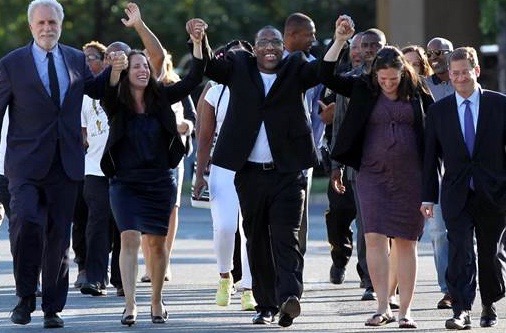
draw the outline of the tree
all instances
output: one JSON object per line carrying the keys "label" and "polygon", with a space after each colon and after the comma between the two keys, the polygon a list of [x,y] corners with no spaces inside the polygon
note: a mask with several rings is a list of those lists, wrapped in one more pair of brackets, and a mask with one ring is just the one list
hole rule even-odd
{"label": "tree", "polygon": [[[187,53],[185,23],[190,17],[201,17],[209,23],[209,36],[212,46],[218,46],[234,39],[244,39],[252,42],[255,32],[269,23],[282,30],[285,18],[291,13],[298,11],[311,15],[317,26],[318,38],[323,40],[332,36],[335,20],[339,14],[350,14],[356,21],[358,31],[374,26],[375,18],[375,3],[369,0],[172,0],[136,1],[140,5],[143,18],[147,24],[159,38],[163,45],[178,59]],[[106,45],[117,40],[123,41],[135,48],[143,47],[134,31],[125,28],[120,20],[124,15],[123,9],[128,1],[124,0],[60,0],[65,10],[65,17],[61,41],[78,48],[91,40],[97,40]],[[13,49],[26,44],[31,38],[28,27],[26,11],[28,0],[0,0],[0,57]]]}
{"label": "tree", "polygon": [[498,90],[506,93],[506,0],[481,0],[481,10],[482,12],[480,25],[483,33],[491,36],[495,36],[495,41],[498,46],[497,63],[497,68]]}

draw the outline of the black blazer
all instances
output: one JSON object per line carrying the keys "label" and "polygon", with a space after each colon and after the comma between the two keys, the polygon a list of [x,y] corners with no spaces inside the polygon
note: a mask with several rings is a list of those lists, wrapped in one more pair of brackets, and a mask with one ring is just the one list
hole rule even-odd
{"label": "black blazer", "polygon": [[245,51],[236,51],[220,59],[212,58],[206,68],[206,75],[213,80],[228,86],[230,90],[230,99],[226,117],[221,128],[220,134],[213,154],[212,163],[227,169],[237,171],[243,167],[251,152],[258,134],[262,121],[264,121],[270,147],[275,165],[280,172],[291,172],[298,171],[312,167],[317,163],[317,157],[309,117],[304,107],[304,94],[307,89],[318,84],[316,69],[316,62],[308,62],[302,52],[294,52],[287,57],[278,65],[277,77],[266,97],[263,82],[257,66],[257,58],[252,54]]}
{"label": "black blazer", "polygon": [[436,171],[441,159],[444,164],[445,171],[441,186],[441,205],[444,219],[456,218],[464,207],[470,187],[470,180],[472,176],[476,193],[482,198],[484,208],[506,213],[506,96],[496,92],[485,90],[480,90],[479,112],[474,150],[472,157],[468,153],[460,125],[455,94],[446,97],[432,105],[429,109],[426,122],[424,173],[423,201],[438,203],[438,176]]}
{"label": "black blazer", "polygon": [[[193,58],[192,67],[188,75],[180,81],[169,86],[165,86],[160,83],[159,87],[162,93],[157,101],[152,105],[148,105],[149,112],[153,113],[159,120],[161,124],[168,142],[170,142],[169,148],[166,152],[169,163],[168,168],[175,168],[181,160],[185,152],[185,148],[177,131],[175,115],[170,106],[179,101],[190,94],[191,91],[201,82],[204,69],[204,61]],[[105,175],[110,178],[114,176],[116,172],[115,163],[114,161],[116,144],[124,137],[129,115],[134,112],[129,105],[125,104],[118,99],[118,92],[119,84],[114,87],[107,86],[104,102],[104,110],[107,114],[110,128],[108,138],[101,161],[101,168]]]}
{"label": "black blazer", "polygon": [[[365,130],[370,116],[377,102],[378,96],[375,95],[369,75],[351,76],[339,75],[334,75],[335,62],[322,61],[319,74],[323,84],[337,93],[350,98],[347,111],[338,133],[337,138],[331,152],[331,158],[343,164],[359,170],[361,163]],[[421,162],[423,158],[423,147],[424,149],[423,131],[425,111],[434,101],[431,95],[426,93],[420,89],[417,95],[410,100],[413,107],[415,121],[414,126],[417,143],[417,148]]]}

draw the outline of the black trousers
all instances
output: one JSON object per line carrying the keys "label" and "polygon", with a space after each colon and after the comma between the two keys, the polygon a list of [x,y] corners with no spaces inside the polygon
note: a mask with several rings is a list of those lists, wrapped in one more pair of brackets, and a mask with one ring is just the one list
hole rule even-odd
{"label": "black trousers", "polygon": [[109,255],[111,244],[111,238],[110,234],[111,224],[115,224],[113,219],[109,201],[109,180],[105,177],[88,175],[85,177],[83,194],[88,210],[88,217],[86,229],[86,252],[85,269],[88,282],[97,283],[105,287],[107,282]]}
{"label": "black trousers", "polygon": [[243,217],[243,225],[247,241],[247,248],[252,278],[252,287],[255,298],[258,304],[257,310],[269,310],[277,312],[280,305],[290,296],[294,295],[300,298],[303,290],[303,257],[299,250],[298,233],[300,226],[306,187],[306,179],[302,172],[281,173],[276,170],[266,171],[247,165],[235,174],[235,184]]}
{"label": "black trousers", "polygon": [[80,181],[78,184],[78,192],[75,207],[73,218],[72,231],[72,248],[75,255],[74,262],[78,264],[78,270],[80,271],[84,269],[85,265],[87,252],[86,243],[86,230],[88,218],[88,211],[86,203],[84,199],[83,193],[84,181]]}
{"label": "black trousers", "polygon": [[327,230],[328,241],[331,248],[331,256],[333,264],[337,267],[341,268],[345,268],[349,261],[352,254],[353,246],[353,233],[350,226],[356,215],[356,211],[352,187],[345,174],[343,178],[344,185],[346,186],[346,193],[340,194],[333,190],[330,180],[327,191],[327,195],[329,202],[329,207],[325,213],[325,218]]}
{"label": "black trousers", "polygon": [[69,255],[71,223],[77,194],[78,182],[68,178],[63,168],[57,151],[54,161],[47,175],[42,179],[38,180],[19,178],[9,178],[9,190],[11,194],[11,213],[9,233],[13,254],[14,273],[16,284],[16,294],[20,297],[32,297],[36,290],[39,273],[42,266],[42,311],[47,312],[61,312],[66,302],[68,289]]}
{"label": "black trousers", "polygon": [[468,197],[464,209],[459,216],[453,219],[445,219],[449,244],[449,257],[446,278],[449,292],[452,296],[452,305],[454,313],[459,313],[464,310],[470,310],[476,295],[476,258],[473,243],[473,235],[476,234],[478,262],[478,277],[482,304],[488,305],[499,300],[505,296],[506,254],[505,245],[506,216],[487,208],[487,204],[477,195],[472,191]]}

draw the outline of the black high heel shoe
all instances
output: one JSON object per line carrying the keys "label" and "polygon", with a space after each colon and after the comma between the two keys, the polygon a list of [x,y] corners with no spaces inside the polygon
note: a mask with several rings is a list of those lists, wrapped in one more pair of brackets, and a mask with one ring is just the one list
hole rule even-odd
{"label": "black high heel shoe", "polygon": [[135,324],[136,320],[137,314],[135,314],[124,316],[126,309],[123,311],[123,315],[121,319],[121,324],[124,325],[128,325],[129,327]]}
{"label": "black high heel shoe", "polygon": [[[151,317],[152,323],[157,324],[164,324],[168,319],[168,312],[165,308],[164,306],[163,311],[163,312],[161,316],[154,316],[152,310],[152,306],[151,309]],[[165,305],[164,303],[163,305]]]}

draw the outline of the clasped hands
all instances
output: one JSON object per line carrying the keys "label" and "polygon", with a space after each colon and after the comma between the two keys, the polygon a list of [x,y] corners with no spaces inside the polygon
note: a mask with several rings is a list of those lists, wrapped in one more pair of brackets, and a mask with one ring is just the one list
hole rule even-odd
{"label": "clasped hands", "polygon": [[188,20],[186,24],[186,30],[192,40],[193,44],[194,43],[200,44],[202,41],[204,37],[206,29],[208,28],[208,24],[203,20],[199,18],[193,18],[189,20]]}

